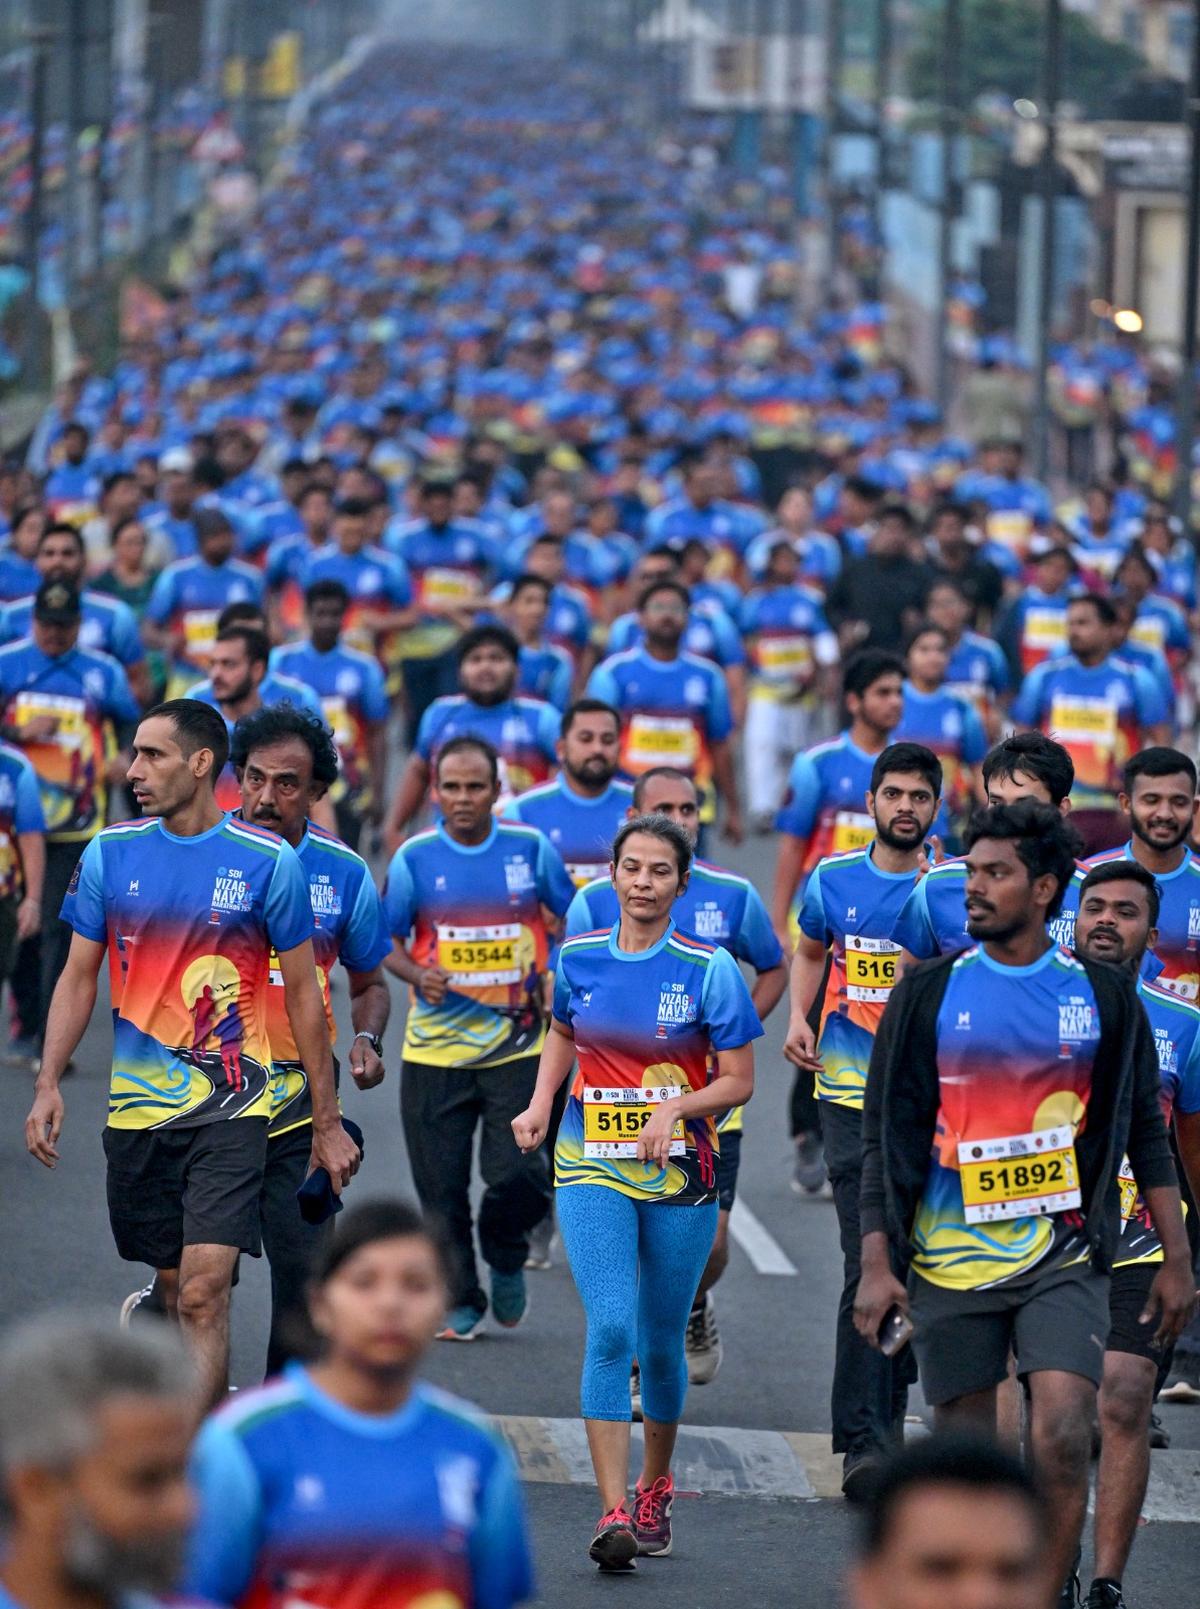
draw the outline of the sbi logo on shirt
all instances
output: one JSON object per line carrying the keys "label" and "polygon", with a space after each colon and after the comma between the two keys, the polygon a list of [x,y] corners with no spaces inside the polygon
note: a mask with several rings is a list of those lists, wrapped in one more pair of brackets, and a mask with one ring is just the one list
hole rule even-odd
{"label": "sbi logo on shirt", "polygon": [[687,994],[682,983],[673,983],[669,989],[660,990],[657,1022],[660,1032],[665,1033],[665,1029],[672,1026],[688,1024],[697,1021],[697,997]]}
{"label": "sbi logo on shirt", "polygon": [[215,878],[210,908],[214,911],[246,912],[252,909],[249,887],[240,868],[220,868]]}
{"label": "sbi logo on shirt", "polygon": [[729,924],[726,914],[715,901],[707,901],[694,911],[694,929],[698,937],[717,939],[729,938]]}
{"label": "sbi logo on shirt", "polygon": [[507,889],[510,895],[524,894],[534,886],[532,870],[528,861],[523,857],[506,857],[504,868]]}
{"label": "sbi logo on shirt", "polygon": [[1093,1007],[1079,996],[1071,996],[1067,1001],[1059,1000],[1058,1009],[1059,1039],[1063,1046],[1076,1045],[1097,1040],[1100,1034]]}
{"label": "sbi logo on shirt", "polygon": [[342,912],[342,904],[339,892],[332,884],[328,874],[318,874],[315,879],[310,879],[310,898],[312,910],[315,916],[321,917],[330,916],[340,916]]}
{"label": "sbi logo on shirt", "polygon": [[1154,1034],[1160,1073],[1166,1075],[1175,1075],[1178,1071],[1178,1054],[1174,1043],[1171,1039],[1167,1030],[1163,1028],[1154,1028]]}

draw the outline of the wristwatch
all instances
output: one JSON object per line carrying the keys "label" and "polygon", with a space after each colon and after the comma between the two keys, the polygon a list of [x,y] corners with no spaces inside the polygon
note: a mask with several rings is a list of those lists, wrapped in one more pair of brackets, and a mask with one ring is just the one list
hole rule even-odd
{"label": "wristwatch", "polygon": [[379,1035],[361,1029],[353,1035],[354,1039],[363,1038],[367,1040],[375,1054],[381,1059],[383,1055],[383,1044]]}

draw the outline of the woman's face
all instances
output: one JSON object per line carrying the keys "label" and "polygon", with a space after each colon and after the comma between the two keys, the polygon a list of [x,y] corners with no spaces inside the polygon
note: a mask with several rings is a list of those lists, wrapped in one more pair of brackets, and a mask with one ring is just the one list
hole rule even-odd
{"label": "woman's face", "polygon": [[447,1291],[435,1249],[423,1235],[404,1235],[372,1242],[350,1255],[314,1294],[311,1305],[314,1325],[336,1356],[371,1371],[398,1371],[412,1368],[432,1341],[444,1317]]}
{"label": "woman's face", "polygon": [[680,875],[674,849],[670,844],[652,834],[639,832],[631,834],[622,845],[620,857],[613,867],[613,880],[622,912],[637,921],[650,922],[669,914],[672,904],[687,883]]}
{"label": "woman's face", "polygon": [[13,547],[21,556],[31,560],[35,557],[39,541],[45,525],[45,514],[40,510],[33,510],[14,528],[11,539]]}
{"label": "woman's face", "polygon": [[147,542],[146,532],[140,524],[133,523],[124,527],[115,540],[113,546],[113,559],[129,570],[141,569],[145,557]]}

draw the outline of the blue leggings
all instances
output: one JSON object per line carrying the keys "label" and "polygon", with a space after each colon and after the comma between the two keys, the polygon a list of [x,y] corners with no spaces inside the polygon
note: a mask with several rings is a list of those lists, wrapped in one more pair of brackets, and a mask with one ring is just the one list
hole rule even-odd
{"label": "blue leggings", "polygon": [[638,1359],[645,1417],[665,1424],[681,1418],[687,1382],[684,1340],[689,1312],[712,1246],[718,1215],[717,1202],[695,1207],[632,1198],[607,1185],[577,1184],[556,1190],[558,1224],[586,1315],[586,1342],[581,1388],[581,1409],[584,1418],[607,1421],[631,1420],[629,1380],[633,1357]]}

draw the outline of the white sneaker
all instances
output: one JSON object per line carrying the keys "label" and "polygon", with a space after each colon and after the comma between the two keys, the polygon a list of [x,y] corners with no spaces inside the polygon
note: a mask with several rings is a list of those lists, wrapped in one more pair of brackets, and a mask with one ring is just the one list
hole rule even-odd
{"label": "white sneaker", "polygon": [[695,1385],[709,1383],[717,1374],[723,1358],[723,1348],[715,1315],[715,1308],[711,1292],[706,1292],[700,1306],[692,1308],[685,1334],[685,1348],[689,1382]]}
{"label": "white sneaker", "polygon": [[551,1250],[556,1228],[553,1212],[549,1212],[531,1231],[529,1249],[524,1265],[527,1270],[542,1271],[549,1270],[553,1265]]}

